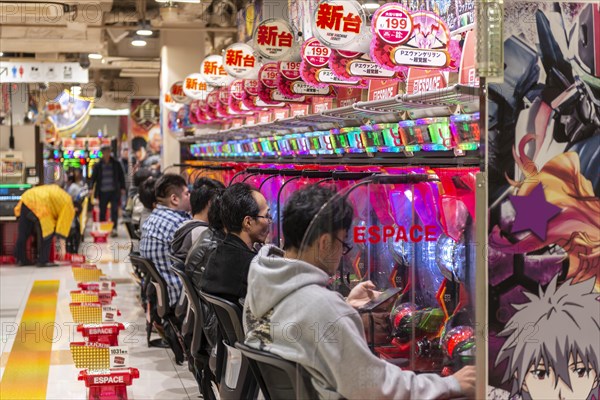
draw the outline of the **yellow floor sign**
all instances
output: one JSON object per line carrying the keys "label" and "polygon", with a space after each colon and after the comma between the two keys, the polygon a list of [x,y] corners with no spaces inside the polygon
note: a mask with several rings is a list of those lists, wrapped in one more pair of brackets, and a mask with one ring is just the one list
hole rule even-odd
{"label": "yellow floor sign", "polygon": [[33,286],[17,331],[12,349],[0,383],[0,399],[5,400],[46,399],[46,394],[51,356],[59,284],[58,280],[34,281]]}

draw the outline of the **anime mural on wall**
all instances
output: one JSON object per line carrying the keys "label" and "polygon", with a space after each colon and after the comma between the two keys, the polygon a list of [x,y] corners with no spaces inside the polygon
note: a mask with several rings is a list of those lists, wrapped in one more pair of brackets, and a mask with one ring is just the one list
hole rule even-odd
{"label": "anime mural on wall", "polygon": [[550,3],[505,1],[505,83],[490,85],[489,120],[490,229],[489,234],[489,399],[595,399],[599,399],[600,361],[600,12],[598,3]]}

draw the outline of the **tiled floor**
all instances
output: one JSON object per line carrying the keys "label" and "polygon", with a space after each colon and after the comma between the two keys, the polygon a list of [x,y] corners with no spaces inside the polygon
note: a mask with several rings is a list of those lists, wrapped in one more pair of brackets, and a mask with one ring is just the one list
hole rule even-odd
{"label": "tiled floor", "polygon": [[[129,399],[144,400],[198,399],[200,395],[197,385],[185,362],[183,366],[176,365],[169,349],[147,348],[145,333],[145,316],[137,297],[139,291],[130,274],[130,265],[126,261],[128,250],[128,240],[125,231],[120,226],[120,236],[102,245],[94,245],[88,238],[82,249],[105,273],[117,282],[117,296],[113,302],[121,311],[123,315],[117,319],[126,325],[128,329],[120,334],[120,343],[129,346],[130,366],[138,369],[141,375],[128,390]],[[65,400],[70,399],[86,400],[86,389],[84,383],[77,380],[78,370],[73,364],[69,348],[70,341],[82,341],[83,339],[76,331],[69,309],[70,296],[69,291],[78,289],[69,267],[46,268],[3,266],[0,269],[0,322],[1,326],[0,343],[0,377],[3,373],[16,335],[14,333],[19,324],[31,288],[35,280],[59,280],[60,283],[53,338],[51,362],[48,379],[47,399]],[[40,334],[41,340],[48,340],[46,333],[42,330]]]}

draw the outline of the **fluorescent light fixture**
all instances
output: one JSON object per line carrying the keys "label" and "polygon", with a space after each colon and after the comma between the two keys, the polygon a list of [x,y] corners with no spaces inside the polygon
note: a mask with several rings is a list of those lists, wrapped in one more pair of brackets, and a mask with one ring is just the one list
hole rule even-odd
{"label": "fluorescent light fixture", "polygon": [[131,45],[137,47],[142,47],[147,45],[147,42],[144,40],[140,38],[135,38],[131,41]]}
{"label": "fluorescent light fixture", "polygon": [[91,53],[87,56],[91,59],[94,59],[99,60],[103,58],[104,57],[100,54],[96,53]]}
{"label": "fluorescent light fixture", "polygon": [[374,9],[378,9],[381,5],[377,3],[366,3],[362,5],[365,9],[374,10]]}
{"label": "fluorescent light fixture", "polygon": [[136,31],[136,34],[142,36],[151,36],[153,35],[153,31],[148,29],[141,28]]}
{"label": "fluorescent light fixture", "polygon": [[130,110],[126,108],[122,109],[118,109],[114,110],[106,108],[93,108],[90,112],[91,117],[92,116],[128,116],[130,111]]}

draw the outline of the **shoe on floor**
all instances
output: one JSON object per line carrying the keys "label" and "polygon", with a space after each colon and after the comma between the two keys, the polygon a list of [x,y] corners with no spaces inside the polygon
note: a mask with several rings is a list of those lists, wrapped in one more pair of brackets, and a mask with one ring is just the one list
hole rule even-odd
{"label": "shoe on floor", "polygon": [[17,261],[16,265],[19,266],[32,266],[36,264],[31,261],[27,260],[23,261]]}
{"label": "shoe on floor", "polygon": [[118,236],[118,232],[115,230],[112,231],[110,236],[113,238],[119,237]]}

